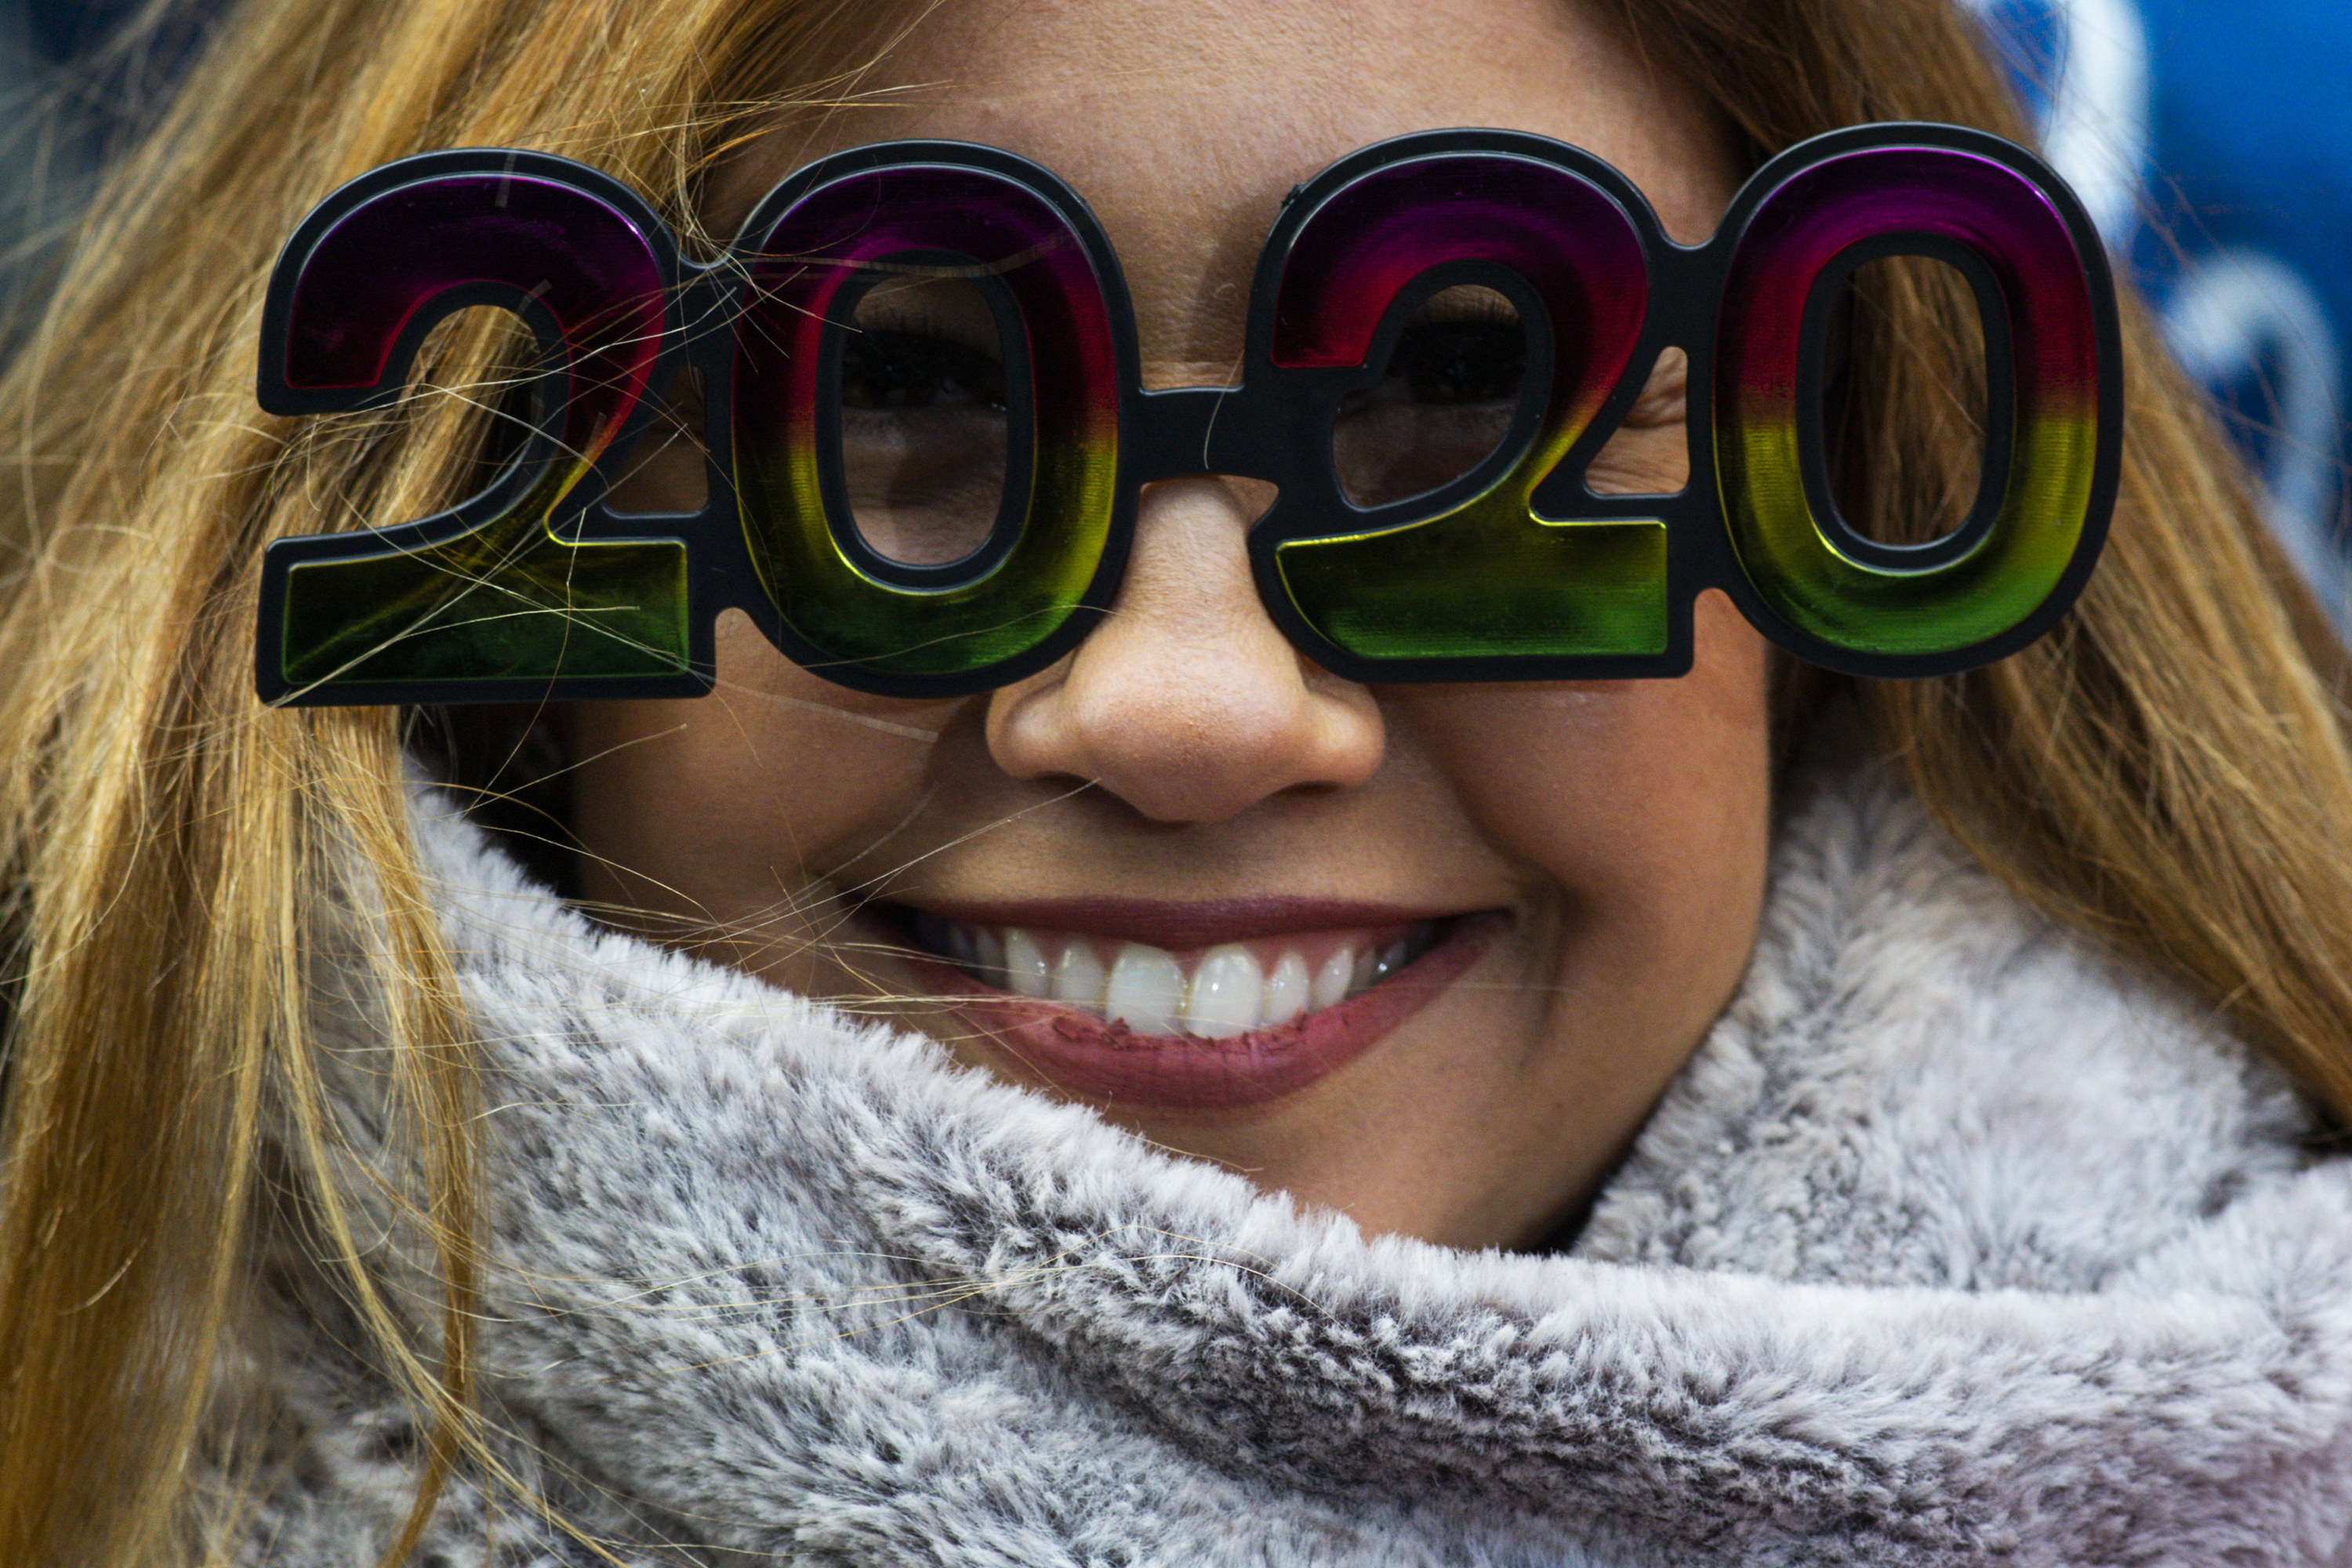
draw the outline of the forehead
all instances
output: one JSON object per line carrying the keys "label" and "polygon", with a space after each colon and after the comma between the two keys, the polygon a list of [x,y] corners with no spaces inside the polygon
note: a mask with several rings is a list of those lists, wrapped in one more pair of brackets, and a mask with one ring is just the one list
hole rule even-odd
{"label": "forehead", "polygon": [[749,149],[721,185],[722,221],[810,157],[866,142],[919,136],[982,142],[1031,157],[1067,179],[1100,217],[1129,279],[1146,359],[1205,363],[1235,353],[1250,268],[1286,192],[1337,157],[1387,136],[1446,126],[1486,126],[1538,132],[1586,148],[1616,165],[1645,191],[1671,236],[1689,243],[1706,236],[1737,183],[1708,118],[1686,88],[1647,71],[1633,52],[1564,0],[950,0],[930,11],[856,81],[849,102],[773,132]]}

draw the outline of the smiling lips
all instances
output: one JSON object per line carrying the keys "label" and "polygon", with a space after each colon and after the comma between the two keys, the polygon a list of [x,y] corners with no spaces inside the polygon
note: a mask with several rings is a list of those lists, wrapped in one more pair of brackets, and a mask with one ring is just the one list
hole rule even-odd
{"label": "smiling lips", "polygon": [[1180,907],[1101,900],[906,912],[905,926],[925,955],[912,961],[976,1026],[1064,1089],[1108,1100],[1141,1100],[1165,1108],[1241,1108],[1288,1095],[1358,1057],[1475,961],[1499,921],[1477,917],[1411,918],[1408,910],[1280,899]]}

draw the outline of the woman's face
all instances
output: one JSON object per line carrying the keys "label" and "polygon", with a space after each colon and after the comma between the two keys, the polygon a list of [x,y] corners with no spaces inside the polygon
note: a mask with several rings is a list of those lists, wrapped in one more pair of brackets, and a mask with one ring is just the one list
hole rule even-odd
{"label": "woman's face", "polygon": [[[586,892],[629,922],[808,994],[860,998],[938,1038],[953,1055],[1382,1231],[1467,1247],[1531,1245],[1579,1212],[1727,999],[1750,951],[1763,890],[1769,759],[1765,647],[1719,595],[1697,604],[1694,670],[1677,680],[1369,688],[1338,679],[1297,655],[1260,607],[1244,545],[1266,487],[1210,477],[1148,489],[1116,608],[1073,654],[1043,673],[982,697],[919,702],[853,694],[795,668],[738,616],[719,625],[718,691],[699,701],[585,703],[570,714]],[[768,134],[732,168],[710,217],[722,233],[772,182],[824,152],[894,137],[958,138],[1008,148],[1051,167],[1087,198],[1118,249],[1135,304],[1147,385],[1234,382],[1254,258],[1285,194],[1338,155],[1397,133],[1456,125],[1534,131],[1593,151],[1638,183],[1678,240],[1708,234],[1736,180],[1705,114],[1561,0],[1022,0],[940,7],[864,79],[854,106]],[[1593,470],[1596,489],[1672,490],[1685,479],[1680,385],[1668,363]],[[670,453],[632,481],[643,505],[667,504],[696,483],[690,454]],[[895,343],[918,342],[963,308],[944,295],[899,318]],[[1475,406],[1407,407],[1409,421],[1474,418]],[[1483,353],[1492,332],[1436,338]]]}

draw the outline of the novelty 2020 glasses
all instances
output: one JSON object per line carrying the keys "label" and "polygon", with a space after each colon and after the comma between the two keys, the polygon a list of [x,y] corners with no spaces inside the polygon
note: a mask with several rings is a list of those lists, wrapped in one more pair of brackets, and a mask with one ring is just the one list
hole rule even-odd
{"label": "novelty 2020 glasses", "polygon": [[[383,529],[279,540],[266,553],[256,652],[258,693],[271,703],[416,703],[701,695],[714,681],[713,618],[738,606],[791,658],[835,683],[904,697],[965,693],[1017,680],[1070,650],[1117,595],[1143,485],[1184,475],[1247,475],[1278,488],[1247,542],[1265,609],[1306,655],[1368,683],[1677,676],[1691,664],[1693,596],[1717,587],[1773,642],[1818,665],[1879,678],[1950,673],[2003,657],[2045,631],[2080,592],[2102,544],[2116,488],[2123,409],[2114,287],[2095,230],[2065,184],[2036,157],[1992,135],[1948,126],[1874,123],[1806,141],[1757,171],[1706,244],[1675,246],[1627,178],[1582,150],[1527,133],[1463,129],[1407,135],[1352,153],[1291,193],[1259,253],[1238,385],[1146,391],[1119,261],[1085,203],[1048,170],[1001,150],[944,142],[883,142],[817,160],[772,189],[717,259],[694,263],[640,196],[585,165],[532,152],[460,149],[386,164],[328,196],[286,245],[266,296],[258,396],[272,413],[303,415],[379,406],[400,396],[425,331],[460,308],[498,304],[523,317],[541,345],[521,447],[486,490],[441,515]],[[1932,543],[1874,542],[1842,516],[1831,494],[1822,400],[1835,319],[1853,268],[1890,254],[1933,257],[1968,279],[1983,324],[1988,418],[1979,492],[1969,513]],[[1595,494],[1584,475],[1669,345],[1688,354],[1688,485],[1674,495]],[[688,515],[618,512],[608,489],[664,389],[688,368],[699,376],[707,503]]]}

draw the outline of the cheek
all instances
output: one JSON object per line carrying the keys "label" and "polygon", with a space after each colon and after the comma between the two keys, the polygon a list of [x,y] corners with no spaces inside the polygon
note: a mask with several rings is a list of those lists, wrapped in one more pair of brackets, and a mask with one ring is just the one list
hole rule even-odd
{"label": "cheek", "polygon": [[908,703],[852,692],[813,677],[776,652],[739,613],[730,613],[718,626],[719,687],[708,697],[686,701],[583,703],[573,713],[575,830],[593,858],[636,882],[632,901],[701,910],[705,919],[739,918],[854,856],[908,816],[923,795],[932,741],[954,703]]}
{"label": "cheek", "polygon": [[1769,826],[1769,757],[1766,646],[1721,595],[1709,593],[1696,605],[1694,670],[1681,679],[1463,688],[1400,699],[1412,710],[1413,724],[1486,838],[1510,858],[1567,922],[1591,938],[1680,963],[1719,955],[1735,971],[1744,961],[1761,899]]}

